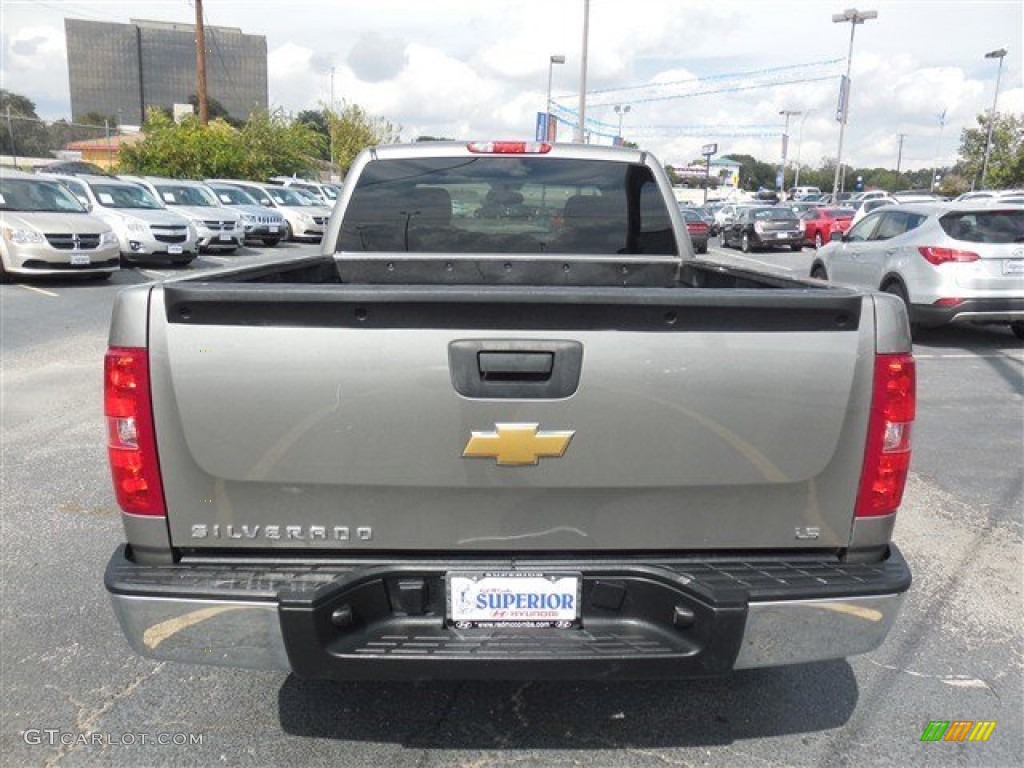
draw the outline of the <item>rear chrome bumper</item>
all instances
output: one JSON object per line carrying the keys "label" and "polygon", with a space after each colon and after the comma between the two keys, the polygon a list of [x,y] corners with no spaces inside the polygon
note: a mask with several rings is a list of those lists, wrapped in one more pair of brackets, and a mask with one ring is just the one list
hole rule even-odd
{"label": "rear chrome bumper", "polygon": [[573,563],[585,580],[582,630],[461,630],[444,626],[443,594],[436,596],[437,564],[321,566],[302,568],[277,561],[231,569],[209,565],[137,566],[126,559],[123,547],[112,557],[106,580],[114,611],[132,648],[142,656],[191,663],[292,671],[304,677],[332,679],[632,679],[712,677],[741,669],[841,658],[874,650],[883,642],[897,616],[910,583],[910,569],[894,547],[885,562],[867,565],[810,562],[748,563]]}

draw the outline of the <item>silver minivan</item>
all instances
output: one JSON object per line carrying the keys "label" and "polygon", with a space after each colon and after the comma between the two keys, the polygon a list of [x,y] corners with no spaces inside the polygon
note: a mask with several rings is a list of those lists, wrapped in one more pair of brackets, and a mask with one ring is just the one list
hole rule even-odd
{"label": "silver minivan", "polygon": [[113,229],[119,241],[122,260],[144,263],[188,264],[196,258],[198,249],[195,233],[187,219],[168,210],[143,187],[137,184],[106,176],[72,176],[54,175],[57,179],[97,216],[107,222]]}
{"label": "silver minivan", "polygon": [[4,168],[0,174],[0,282],[4,282],[12,276],[79,275],[106,278],[119,269],[118,241],[109,224],[94,216],[64,187],[54,179]]}
{"label": "silver minivan", "polygon": [[961,203],[913,203],[882,207],[868,214],[844,234],[832,233],[833,240],[818,251],[811,269],[811,277],[887,292],[901,297],[908,306],[912,322],[925,327],[949,324],[1010,324],[1016,336],[1024,339],[1024,206],[1008,205],[995,207],[980,201]]}

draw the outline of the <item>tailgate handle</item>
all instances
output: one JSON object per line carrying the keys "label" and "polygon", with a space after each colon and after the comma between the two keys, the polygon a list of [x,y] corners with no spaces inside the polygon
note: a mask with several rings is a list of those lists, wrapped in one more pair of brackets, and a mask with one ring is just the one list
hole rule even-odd
{"label": "tailgate handle", "polygon": [[533,352],[491,352],[480,351],[478,355],[478,368],[481,378],[488,381],[544,381],[551,378],[554,360],[554,353],[549,351]]}
{"label": "tailgate handle", "polygon": [[578,389],[582,368],[583,348],[581,342],[565,340],[476,339],[451,341],[448,348],[449,366],[454,388],[462,396],[471,398],[548,399],[561,399],[571,397]]}

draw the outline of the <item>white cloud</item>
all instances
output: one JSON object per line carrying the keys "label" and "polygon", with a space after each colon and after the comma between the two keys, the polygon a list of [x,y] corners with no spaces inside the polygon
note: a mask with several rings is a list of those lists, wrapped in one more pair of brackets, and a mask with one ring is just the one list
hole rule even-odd
{"label": "white cloud", "polygon": [[[2,74],[3,88],[26,96],[36,103],[37,113],[43,116],[53,111],[53,105],[69,102],[69,89],[65,37],[62,29],[52,26],[25,26],[8,31],[5,26]],[[59,116],[69,116],[69,109],[65,109]]]}
{"label": "white cloud", "polygon": [[[582,0],[488,0],[487,4],[462,0],[346,0],[344,13],[334,3],[303,0],[278,5],[254,1],[209,4],[210,22],[267,36],[271,104],[295,112],[328,102],[333,65],[335,101],[348,100],[402,127],[405,139],[425,134],[470,138],[532,135],[536,111],[543,109],[550,54],[565,54],[566,64],[553,66],[553,93],[565,107],[576,110],[580,71]],[[783,108],[811,112],[790,122],[790,156],[812,165],[837,153],[838,126],[834,119],[839,77],[844,68],[850,26],[830,23],[831,8],[798,0],[754,3],[749,0],[632,0],[628,3],[591,2],[588,79],[588,115],[614,129],[618,122],[612,104],[632,105],[623,122],[624,133],[668,162],[689,162],[704,143],[717,140],[721,153],[746,153],[772,163],[779,159]],[[865,166],[895,166],[897,134],[906,133],[903,169],[930,166],[936,157],[955,157],[961,131],[991,106],[997,64],[982,54],[1005,43],[1010,52],[1004,63],[999,111],[1024,113],[1021,61],[1024,14],[1020,3],[980,0],[923,4],[914,0],[876,0],[880,18],[857,28],[853,64],[853,100],[843,159]],[[50,5],[4,5],[4,86],[34,99],[46,117],[64,117],[69,113],[62,15]],[[188,21],[188,8],[148,3],[116,4],[78,0],[73,6],[87,18],[126,22],[130,16]],[[745,78],[748,83],[763,83],[772,69],[775,85],[738,91],[742,79],[725,77],[740,72],[763,73]],[[948,117],[940,135],[936,116],[945,108]],[[814,62],[804,69],[779,69]]]}

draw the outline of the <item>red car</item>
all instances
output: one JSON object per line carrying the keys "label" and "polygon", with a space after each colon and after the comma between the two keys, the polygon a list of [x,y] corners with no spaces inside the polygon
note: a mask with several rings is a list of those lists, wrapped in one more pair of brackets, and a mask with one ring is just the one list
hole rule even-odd
{"label": "red car", "polygon": [[829,242],[833,231],[844,232],[850,227],[852,220],[855,215],[855,210],[850,208],[823,207],[806,210],[800,217],[804,227],[804,237],[806,242],[811,243],[817,248]]}

